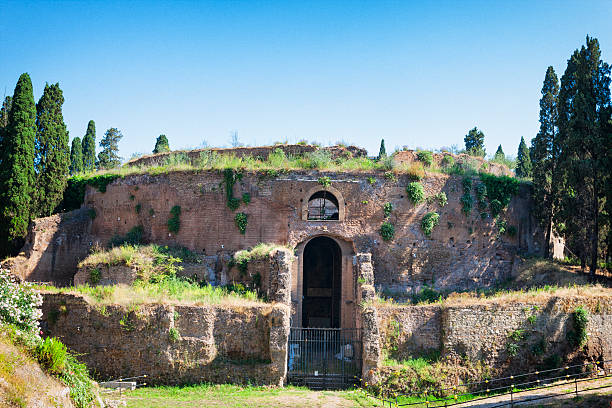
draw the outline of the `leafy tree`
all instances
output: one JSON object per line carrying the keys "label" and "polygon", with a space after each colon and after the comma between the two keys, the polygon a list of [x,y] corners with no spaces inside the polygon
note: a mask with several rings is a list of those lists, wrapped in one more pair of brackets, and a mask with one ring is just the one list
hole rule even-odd
{"label": "leafy tree", "polygon": [[498,147],[494,156],[494,160],[501,161],[505,160],[505,154],[503,151],[501,144]]}
{"label": "leafy tree", "polygon": [[386,151],[384,139],[381,139],[381,141],[379,151],[377,158],[377,160],[379,160],[387,156]]}
{"label": "leafy tree", "polygon": [[79,137],[75,137],[72,142],[70,156],[70,174],[73,175],[78,173],[83,172],[84,167],[83,166],[83,161],[82,142]]}
{"label": "leafy tree", "polygon": [[560,209],[556,217],[565,227],[564,234],[577,246],[583,269],[590,254],[590,271],[593,276],[597,268],[600,239],[600,226],[610,216],[603,212],[607,190],[610,182],[610,171],[608,167],[610,151],[610,66],[601,59],[601,53],[598,40],[587,36],[586,45],[575,51],[571,57],[561,81],[558,104],[559,157],[557,167],[558,172],[554,181],[560,195],[559,205]]}
{"label": "leafy tree", "polygon": [[37,115],[36,122],[37,128],[35,144],[35,162],[36,172],[35,207],[33,211],[33,216],[50,216],[61,200],[67,183],[67,176],[69,172],[70,156],[68,145],[69,138],[63,118],[62,109],[64,98],[58,83],[51,85],[46,84],[42,96],[37,105]]}
{"label": "leafy tree", "polygon": [[532,171],[532,167],[529,150],[525,142],[524,137],[521,137],[521,141],[519,145],[517,157],[516,169],[516,173],[517,177],[525,178],[531,176]]}
{"label": "leafy tree", "polygon": [[469,155],[476,156],[484,157],[486,153],[484,146],[484,138],[485,136],[483,132],[474,127],[473,129],[469,130],[468,134],[464,138],[465,145],[466,151]]}
{"label": "leafy tree", "polygon": [[100,142],[100,146],[102,149],[98,156],[98,168],[104,169],[108,169],[119,166],[121,163],[121,159],[118,153],[119,150],[118,143],[123,136],[119,130],[115,128],[109,128],[106,132],[103,138]]}
{"label": "leafy tree", "polygon": [[157,154],[158,153],[166,152],[170,151],[169,143],[167,138],[165,134],[161,134],[157,139],[153,153]]}
{"label": "leafy tree", "polygon": [[94,170],[96,165],[95,138],[96,136],[95,122],[92,120],[90,120],[87,127],[86,133],[82,141],[83,165],[83,171],[90,172]]}
{"label": "leafy tree", "polygon": [[548,66],[541,92],[542,96],[540,100],[540,128],[538,133],[531,143],[530,156],[532,163],[533,195],[534,209],[533,214],[545,230],[545,245],[544,252],[546,256],[550,256],[550,245],[554,207],[556,200],[556,193],[553,188],[553,179],[555,179],[556,167],[559,152],[557,123],[558,119],[558,105],[559,84],[557,76],[552,66]]}
{"label": "leafy tree", "polygon": [[34,168],[34,144],[36,129],[36,106],[34,100],[31,80],[28,74],[24,73],[19,77],[12,99],[12,106],[9,113],[7,126],[1,152],[2,160],[0,167],[0,252],[6,255],[14,249],[15,240],[20,240],[25,237],[31,216],[31,202],[35,177]]}

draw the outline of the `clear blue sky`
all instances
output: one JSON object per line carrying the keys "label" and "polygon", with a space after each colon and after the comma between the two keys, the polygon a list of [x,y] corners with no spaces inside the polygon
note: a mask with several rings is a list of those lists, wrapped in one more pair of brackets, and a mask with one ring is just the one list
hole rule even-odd
{"label": "clear blue sky", "polygon": [[379,1],[231,1],[133,2],[97,1],[45,2],[0,0],[0,93],[12,94],[18,75],[27,71],[32,77],[36,99],[40,98],[45,82],[59,82],[65,94],[64,115],[71,137],[83,136],[89,119],[96,121],[98,140],[109,126],[122,130],[121,155],[127,158],[134,152],[150,152],[159,133],[168,135],[172,148],[194,147],[206,140],[210,146],[228,145],[230,132],[236,129],[242,142],[253,145],[282,141],[315,140],[324,144],[342,140],[364,146],[374,155],[383,137],[389,151],[398,146],[433,148],[462,143],[466,131],[476,125],[485,132],[487,153],[493,153],[500,142],[506,152],[515,155],[521,135],[529,140],[537,133],[540,90],[547,66],[552,64],[560,77],[573,50],[584,44],[587,33],[599,39],[605,60],[612,63],[612,1],[449,1],[445,2]]}

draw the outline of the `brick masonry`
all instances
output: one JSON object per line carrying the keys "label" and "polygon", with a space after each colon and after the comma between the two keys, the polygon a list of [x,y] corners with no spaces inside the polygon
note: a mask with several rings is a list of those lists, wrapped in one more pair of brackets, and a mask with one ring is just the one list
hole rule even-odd
{"label": "brick masonry", "polygon": [[[490,218],[483,219],[475,209],[467,218],[461,211],[461,178],[431,172],[422,182],[428,197],[444,191],[448,198],[448,204],[441,208],[434,200],[414,206],[406,197],[405,187],[412,180],[401,174],[396,180],[389,180],[380,173],[343,173],[308,171],[296,171],[271,177],[262,173],[246,172],[234,189],[235,198],[249,192],[252,201],[236,210],[248,214],[248,224],[244,235],[239,233],[234,221],[235,213],[227,207],[222,173],[218,171],[191,171],[152,175],[134,175],[119,179],[109,185],[105,194],[88,187],[84,206],[95,210],[96,218],[81,225],[82,233],[66,234],[64,223],[56,223],[47,230],[34,229],[29,240],[41,243],[27,251],[31,260],[15,268],[16,273],[29,280],[43,280],[57,270],[50,267],[51,252],[55,250],[51,240],[43,237],[66,236],[62,249],[67,256],[63,258],[62,281],[70,280],[76,271],[76,261],[85,257],[89,248],[86,243],[98,242],[103,245],[114,235],[123,235],[136,226],[143,225],[146,240],[160,244],[184,246],[216,262],[227,260],[235,251],[250,247],[260,242],[287,244],[294,247],[316,235],[328,235],[348,242],[353,248],[353,253],[372,253],[376,289],[406,294],[427,285],[448,289],[466,289],[489,286],[510,275],[516,252],[538,253],[541,249],[542,235],[530,215],[531,204],[528,186],[522,186],[520,193],[512,200],[504,218],[519,231],[515,237],[498,235],[494,220]],[[322,176],[330,177],[333,188],[340,192],[345,214],[345,221],[309,221],[303,219],[302,208],[309,191],[322,187],[317,181]],[[379,232],[383,219],[383,205],[388,202],[394,206],[390,219],[396,230],[394,240],[383,242]],[[440,222],[429,238],[424,235],[420,226],[422,217],[429,211],[440,212]],[[167,226],[170,210],[175,205],[181,206],[181,227],[177,234],[170,233]],[[228,276],[215,275],[220,284]],[[211,265],[206,264],[208,269],[202,272],[210,276]],[[216,273],[224,267],[216,264]],[[46,260],[36,266],[36,259]],[[84,241],[83,236],[93,237]],[[139,203],[141,211],[135,209]]]}

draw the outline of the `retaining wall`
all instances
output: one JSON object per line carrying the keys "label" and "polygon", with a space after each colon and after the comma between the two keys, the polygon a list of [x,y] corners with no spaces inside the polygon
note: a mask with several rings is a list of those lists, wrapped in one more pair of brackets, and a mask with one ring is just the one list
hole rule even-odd
{"label": "retaining wall", "polygon": [[282,385],[286,374],[286,350],[289,331],[289,307],[281,304],[268,304],[244,306],[211,305],[205,306],[167,305],[148,304],[129,307],[113,305],[103,307],[90,304],[81,296],[69,294],[55,294],[45,293],[43,304],[43,326],[49,335],[60,338],[70,349],[78,353],[97,378],[103,380],[147,374],[147,383],[158,384],[181,384],[202,382]]}
{"label": "retaining wall", "polygon": [[[521,301],[484,300],[469,304],[454,304],[418,306],[395,306],[377,305],[381,342],[393,358],[401,359],[428,354],[437,349],[443,357],[456,360],[467,359],[473,361],[480,361],[496,370],[511,372],[523,371],[551,363],[555,360],[569,362],[587,359],[612,360],[612,296],[595,295],[589,296],[549,296],[539,295],[531,300],[528,295]],[[581,348],[573,347],[567,334],[574,329],[572,313],[579,306],[584,306],[589,312],[587,331],[589,335],[587,344]]]}

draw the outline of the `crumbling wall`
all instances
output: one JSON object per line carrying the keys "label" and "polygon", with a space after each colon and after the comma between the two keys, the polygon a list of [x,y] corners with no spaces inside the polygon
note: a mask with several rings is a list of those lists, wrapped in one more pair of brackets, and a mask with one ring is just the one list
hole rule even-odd
{"label": "crumbling wall", "polygon": [[[134,227],[143,227],[143,241],[162,245],[183,246],[211,260],[201,274],[214,278],[215,283],[225,284],[232,280],[231,271],[224,269],[233,252],[251,247],[261,242],[284,244],[294,247],[314,236],[327,235],[352,243],[355,252],[371,252],[377,289],[404,295],[417,291],[426,285],[444,289],[470,289],[489,286],[510,276],[516,252],[541,253],[543,235],[529,214],[531,206],[527,186],[522,187],[519,194],[514,197],[502,218],[517,231],[516,235],[501,235],[495,220],[489,215],[483,216],[475,207],[468,216],[462,212],[461,197],[463,193],[460,177],[430,172],[421,182],[428,200],[416,205],[407,198],[406,187],[412,180],[408,174],[386,175],[382,173],[295,171],[286,173],[244,172],[232,191],[234,197],[250,196],[250,202],[233,211],[228,207],[224,177],[221,171],[211,170],[125,176],[109,184],[104,193],[88,186],[84,204],[96,212],[90,230],[93,237],[105,244],[115,235],[125,235]],[[319,180],[328,176],[332,187],[341,192],[346,215],[344,221],[309,221],[303,217],[303,203],[309,199],[308,192],[315,188],[326,189]],[[387,202],[394,206],[388,219],[395,227],[395,235],[391,241],[383,241],[379,229],[385,220],[383,208]],[[427,237],[421,227],[422,216],[431,211],[440,213],[439,223]],[[170,232],[167,225],[173,206],[181,207],[179,232]],[[235,221],[236,213],[245,213],[248,221],[244,234],[240,233]],[[64,259],[75,259],[75,264],[66,269],[66,273],[76,270],[76,262],[83,251],[79,250]],[[432,197],[441,192],[446,194],[449,202],[443,207]]]}
{"label": "crumbling wall", "polygon": [[60,286],[71,284],[76,271],[78,262],[87,256],[92,245],[98,242],[98,238],[90,233],[93,213],[87,207],[78,210],[37,219],[32,221],[24,246],[18,256],[6,260],[2,263],[2,267],[8,269],[21,280],[48,282]]}
{"label": "crumbling wall", "polygon": [[[510,374],[525,371],[525,367],[543,367],[556,363],[581,361],[587,359],[600,361],[612,359],[612,297],[608,296],[541,296],[512,301],[494,299],[442,305],[408,306],[377,304],[377,309],[380,341],[388,355],[399,360],[431,354],[436,350],[446,359],[480,361],[496,372]],[[584,306],[589,312],[587,331],[589,339],[583,348],[573,345],[568,335],[574,328],[572,314],[578,306]]]}
{"label": "crumbling wall", "polygon": [[90,304],[81,296],[66,294],[52,294],[46,293],[43,302],[43,325],[47,334],[59,338],[72,350],[77,352],[97,378],[103,380],[147,375],[147,382],[154,384],[183,384],[200,382],[282,385],[286,374],[286,348],[289,330],[289,306],[279,304],[245,305],[219,305],[197,306],[149,304],[133,306],[108,305],[104,306]]}

